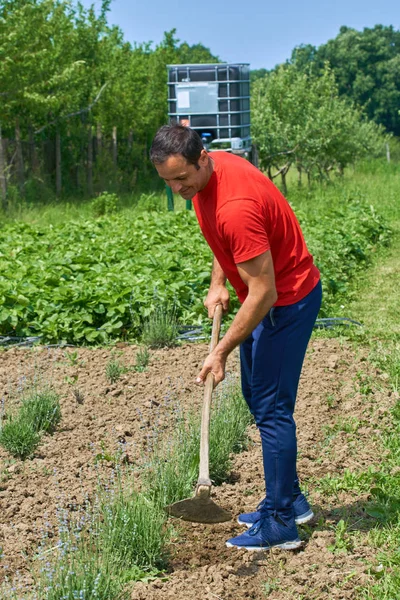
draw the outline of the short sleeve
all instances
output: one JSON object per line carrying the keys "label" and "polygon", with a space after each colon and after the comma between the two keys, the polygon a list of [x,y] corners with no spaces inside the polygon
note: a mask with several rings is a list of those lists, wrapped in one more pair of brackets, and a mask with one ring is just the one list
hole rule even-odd
{"label": "short sleeve", "polygon": [[249,260],[256,257],[270,249],[270,245],[267,233],[265,220],[260,206],[255,200],[249,199],[235,199],[227,202],[219,209],[217,218],[218,222],[219,232],[224,242],[229,248],[236,264]]}

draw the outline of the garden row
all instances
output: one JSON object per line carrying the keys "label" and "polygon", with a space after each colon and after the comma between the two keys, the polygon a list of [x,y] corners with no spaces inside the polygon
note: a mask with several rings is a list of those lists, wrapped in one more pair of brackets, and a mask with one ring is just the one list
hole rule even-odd
{"label": "garden row", "polygon": [[[79,221],[72,221],[52,226],[32,226],[25,223],[4,224],[0,230],[0,334],[4,336],[41,336],[41,342],[65,342],[77,344],[100,343],[119,338],[139,339],[141,335],[144,320],[158,307],[173,307],[182,324],[200,324],[204,316],[203,299],[209,284],[211,253],[201,235],[194,214],[190,211],[171,213],[152,212],[139,214],[125,211]],[[324,195],[309,193],[294,199],[294,208],[304,230],[309,247],[321,271],[325,293],[323,311],[325,316],[340,303],[354,274],[367,265],[375,248],[389,241],[390,230],[371,205],[371,200],[360,190],[349,191],[343,183]],[[237,302],[233,301],[233,314],[237,309]]]}
{"label": "garden row", "polygon": [[[125,466],[123,449],[112,456],[97,454],[95,461],[107,461],[112,468],[111,475],[99,475],[98,491],[81,506],[69,509],[59,508],[56,527],[46,530],[31,565],[31,572],[34,585],[30,588],[7,579],[0,591],[0,596],[18,600],[67,600],[96,598],[100,600],[127,600],[133,581],[153,579],[166,567],[168,542],[177,534],[176,528],[167,522],[166,506],[192,495],[193,485],[197,478],[199,466],[199,415],[184,406],[171,413],[168,429],[171,433],[167,439],[159,435],[155,427],[149,440],[149,450],[134,467]],[[232,452],[239,452],[247,446],[247,428],[252,420],[235,378],[228,379],[216,395],[210,431],[210,473],[215,485],[228,479],[232,466]],[[33,415],[29,422],[35,422],[39,431],[51,433],[60,416],[58,401],[53,397],[53,406],[40,409],[34,398],[23,400],[20,415],[14,422]]]}

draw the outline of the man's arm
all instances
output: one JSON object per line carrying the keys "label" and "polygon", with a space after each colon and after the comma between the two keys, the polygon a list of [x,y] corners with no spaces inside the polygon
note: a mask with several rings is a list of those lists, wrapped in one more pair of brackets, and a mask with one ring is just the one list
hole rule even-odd
{"label": "man's arm", "polygon": [[229,293],[226,287],[226,276],[216,258],[214,256],[210,287],[206,298],[204,304],[208,311],[208,317],[213,319],[215,308],[218,304],[222,304],[224,312],[227,312],[229,308]]}
{"label": "man's arm", "polygon": [[237,265],[240,276],[248,288],[248,295],[239,310],[230,327],[213,352],[209,354],[197,379],[196,383],[202,383],[210,370],[214,374],[215,386],[224,379],[226,359],[231,351],[248,337],[254,329],[260,322],[277,300],[277,296],[272,258],[270,250],[260,255]]}

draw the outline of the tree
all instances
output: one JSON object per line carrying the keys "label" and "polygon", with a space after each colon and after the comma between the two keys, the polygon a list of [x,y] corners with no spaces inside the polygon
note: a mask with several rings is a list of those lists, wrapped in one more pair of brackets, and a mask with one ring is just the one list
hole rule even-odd
{"label": "tree", "polygon": [[391,26],[377,25],[373,28],[365,28],[362,32],[346,27],[341,27],[338,36],[317,48],[310,46],[299,46],[293,50],[290,62],[303,72],[321,73],[326,62],[329,63],[335,75],[338,86],[339,94],[347,97],[358,105],[363,107],[368,117],[383,125],[387,130],[392,132],[396,135],[400,135],[400,116],[398,110],[400,103],[400,33]]}

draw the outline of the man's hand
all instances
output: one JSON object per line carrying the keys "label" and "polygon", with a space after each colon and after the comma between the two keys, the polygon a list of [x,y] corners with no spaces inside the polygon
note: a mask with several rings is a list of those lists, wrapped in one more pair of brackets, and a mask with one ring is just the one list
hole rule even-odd
{"label": "man's hand", "polygon": [[209,354],[204,363],[202,369],[198,375],[195,382],[199,385],[203,385],[206,379],[209,372],[212,372],[214,379],[214,388],[225,378],[225,368],[227,357],[214,351]]}
{"label": "man's hand", "polygon": [[204,304],[208,311],[208,316],[211,320],[214,316],[215,308],[218,304],[222,304],[224,314],[228,312],[229,308],[229,292],[225,285],[212,285],[209,290],[206,298]]}

